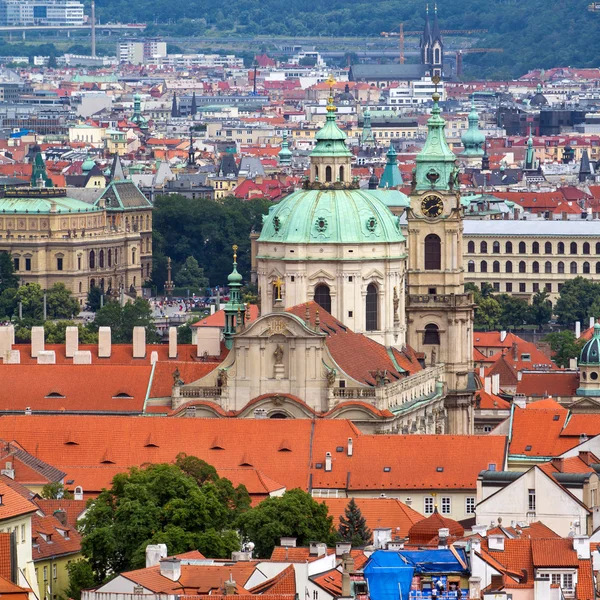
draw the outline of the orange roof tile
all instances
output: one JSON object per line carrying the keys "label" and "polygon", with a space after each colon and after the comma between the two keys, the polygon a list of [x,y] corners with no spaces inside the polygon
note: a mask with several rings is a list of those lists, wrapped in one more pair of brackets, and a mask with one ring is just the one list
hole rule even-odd
{"label": "orange roof tile", "polygon": [[77,553],[81,551],[81,536],[77,530],[68,525],[64,525],[54,516],[46,516],[42,517],[36,514],[32,518],[32,536],[34,543],[32,550],[32,556],[34,563],[38,560],[43,560],[53,556],[62,556]]}
{"label": "orange roof tile", "polygon": [[[224,309],[222,309],[191,325],[191,327],[197,328],[198,327],[215,327],[224,328],[225,324],[225,313]],[[259,314],[259,306],[250,304],[247,308],[246,315],[246,322],[250,323],[258,318]]]}
{"label": "orange roof tile", "polygon": [[0,535],[0,577],[10,580],[12,576],[11,561],[11,553],[10,540],[11,534],[2,532]]}
{"label": "orange roof tile", "polygon": [[[273,562],[279,562],[300,563],[313,562],[323,557],[322,556],[312,555],[311,556],[309,547],[290,547],[276,546],[273,550],[270,559]],[[331,548],[327,548],[327,556],[332,554],[336,551]]]}
{"label": "orange roof tile", "polygon": [[35,512],[38,508],[35,504],[7,485],[2,481],[0,481],[0,494],[1,498],[0,511],[0,520],[8,519],[10,518]]}
{"label": "orange roof tile", "polygon": [[295,569],[291,564],[274,577],[265,581],[250,589],[249,592],[253,594],[259,594],[262,596],[270,596],[274,594],[296,595]]}
{"label": "orange roof tile", "polygon": [[461,538],[464,534],[464,528],[457,522],[449,518],[444,517],[438,512],[436,507],[432,515],[419,521],[411,527],[408,532],[409,542],[412,545],[427,545],[433,538],[437,537],[441,528],[445,528],[449,529],[450,536]]}
{"label": "orange roof tile", "polygon": [[318,585],[335,598],[343,597],[342,590],[342,573],[337,569],[331,569],[320,574],[311,577],[311,581]]}
{"label": "orange roof tile", "polygon": [[72,529],[76,529],[78,520],[85,510],[86,508],[86,500],[62,499],[48,499],[36,498],[34,503],[38,506],[45,516],[53,516],[56,511],[63,511],[66,513],[67,523]]}
{"label": "orange roof tile", "polygon": [[531,548],[531,544],[532,540],[525,538],[521,539],[508,539],[504,540],[504,551],[489,550],[488,539],[482,540],[481,546],[482,550],[502,565],[513,574],[526,574],[526,578],[517,581],[512,577],[504,576],[504,583],[507,588],[533,588],[534,584],[534,571]]}
{"label": "orange roof tile", "polygon": [[533,565],[535,568],[546,567],[577,567],[579,563],[577,555],[573,548],[573,542],[571,538],[556,538],[552,539],[531,539],[531,545]]}
{"label": "orange roof tile", "polygon": [[[357,504],[367,522],[367,526],[372,530],[376,528],[391,528],[393,533],[406,536],[411,526],[425,517],[397,499],[385,498],[354,498]],[[338,525],[340,516],[343,516],[350,500],[349,498],[326,498],[317,500],[327,505],[330,514],[334,519],[334,526]]]}
{"label": "orange roof tile", "polygon": [[521,379],[517,384],[516,393],[523,394],[528,397],[537,396],[545,397],[550,395],[556,397],[571,397],[576,395],[576,390],[579,384],[579,377],[577,373],[566,371],[557,370],[555,371],[533,372],[524,372]]}
{"label": "orange roof tile", "polygon": [[593,600],[597,597],[594,590],[594,578],[591,558],[586,560],[578,560],[578,574],[576,590],[576,596],[577,600]]}
{"label": "orange roof tile", "polygon": [[482,389],[479,389],[476,394],[476,400],[479,400],[479,404],[478,407],[483,410],[510,410],[510,403],[507,401],[494,394],[491,394]]}

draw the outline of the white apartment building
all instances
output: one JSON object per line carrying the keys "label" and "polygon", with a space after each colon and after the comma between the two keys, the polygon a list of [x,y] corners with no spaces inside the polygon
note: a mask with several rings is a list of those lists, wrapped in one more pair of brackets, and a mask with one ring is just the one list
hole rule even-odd
{"label": "white apartment building", "polygon": [[[431,101],[431,97],[436,88],[430,77],[425,77],[418,80],[406,82],[398,87],[390,89],[389,96],[389,103],[391,108],[398,107],[415,105]],[[440,82],[437,88],[441,101],[445,100],[444,82]]]}
{"label": "white apartment building", "polygon": [[157,39],[146,39],[144,40],[123,40],[118,43],[117,48],[117,58],[120,63],[139,64],[143,64],[151,62],[167,56],[167,47],[166,43]]}
{"label": "white apartment building", "polygon": [[83,4],[77,0],[0,0],[0,25],[5,26],[76,26],[84,24],[84,15]]}

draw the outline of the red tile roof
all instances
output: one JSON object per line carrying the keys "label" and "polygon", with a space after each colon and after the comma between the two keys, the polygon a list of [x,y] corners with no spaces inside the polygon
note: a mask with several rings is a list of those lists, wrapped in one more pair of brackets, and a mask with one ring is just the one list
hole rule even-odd
{"label": "red tile roof", "polygon": [[[215,327],[224,328],[225,324],[225,313],[224,308],[191,325],[192,328],[202,327]],[[246,313],[246,322],[249,323],[255,321],[259,315],[259,306],[250,304],[247,308]]]}
{"label": "red tile roof", "polygon": [[[354,498],[363,516],[367,520],[367,525],[372,531],[377,528],[391,528],[394,535],[398,534],[405,536],[412,525],[426,518],[399,500],[390,498]],[[343,516],[350,500],[349,498],[325,498],[316,500],[327,505],[330,514],[334,519],[334,526],[338,525],[340,516]]]}
{"label": "red tile roof", "polygon": [[55,516],[46,516],[42,517],[36,514],[32,517],[32,537],[34,541],[32,552],[33,561],[42,560],[56,556],[62,556],[79,553],[81,550],[81,536],[76,529],[67,524],[63,525]]}
{"label": "red tile roof", "polygon": [[[311,556],[309,547],[289,547],[275,546],[271,555],[270,560],[274,562],[281,562],[300,563],[313,562],[323,557],[322,556],[312,555]],[[336,551],[332,548],[327,548],[327,555],[331,555]]]}
{"label": "red tile roof", "polygon": [[422,369],[412,349],[408,348],[403,352],[393,349],[389,349],[361,334],[355,333],[320,307],[315,301],[290,307],[287,311],[304,320],[308,309],[310,323],[315,324],[318,315],[320,323],[320,330],[327,334],[326,345],[332,357],[344,373],[361,383],[375,385],[374,372],[378,370],[386,371],[391,382],[401,379]]}
{"label": "red tile roof", "polygon": [[461,538],[464,534],[464,528],[457,522],[449,518],[444,517],[438,512],[437,507],[432,515],[421,520],[412,526],[408,532],[409,545],[427,545],[432,539],[437,537],[441,528],[445,528],[449,529],[450,536]]}
{"label": "red tile roof", "polygon": [[531,539],[531,547],[533,564],[535,568],[546,567],[550,568],[557,567],[578,567],[578,560],[577,553],[574,551],[572,538],[555,538],[553,539]]}
{"label": "red tile roof", "polygon": [[36,498],[34,503],[38,506],[45,516],[50,516],[54,515],[56,511],[63,511],[66,513],[67,523],[72,529],[76,529],[78,520],[85,510],[86,508],[86,500],[77,500],[71,499],[67,500],[63,499],[48,499]]}
{"label": "red tile roof", "polygon": [[253,594],[259,594],[262,596],[270,596],[274,594],[283,594],[292,596],[296,594],[295,570],[293,565],[289,565],[274,577],[265,581],[250,589],[249,592]]}
{"label": "red tile roof", "polygon": [[342,590],[342,573],[337,569],[331,569],[320,574],[311,577],[311,581],[322,588],[332,596],[335,598],[343,597]]}
{"label": "red tile roof", "polygon": [[593,568],[591,559],[585,560],[578,560],[578,577],[576,589],[576,596],[577,600],[593,600],[597,597],[594,588],[594,581]]}
{"label": "red tile roof", "polygon": [[0,480],[0,493],[1,497],[0,512],[0,520],[9,519],[15,517],[32,513],[37,510],[37,506],[32,502],[10,487],[4,482]]}
{"label": "red tile roof", "polygon": [[476,400],[479,400],[479,408],[483,410],[510,410],[510,403],[507,401],[494,394],[491,394],[482,389],[477,391],[476,396]]}
{"label": "red tile roof", "polygon": [[577,373],[569,371],[555,370],[557,371],[532,372],[532,371],[522,373],[522,378],[517,384],[516,393],[523,394],[528,397],[546,397],[550,396],[559,397],[572,397],[576,395],[576,390],[579,385],[579,377]]}
{"label": "red tile roof", "polygon": [[0,535],[0,577],[10,580],[12,576],[11,561],[11,553],[10,542],[11,534],[2,532]]}

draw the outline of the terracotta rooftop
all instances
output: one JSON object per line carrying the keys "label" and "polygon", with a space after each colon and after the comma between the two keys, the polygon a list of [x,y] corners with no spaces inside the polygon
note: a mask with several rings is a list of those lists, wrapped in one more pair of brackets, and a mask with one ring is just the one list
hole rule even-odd
{"label": "terracotta rooftop", "polygon": [[55,556],[63,556],[77,553],[81,551],[81,536],[76,529],[72,528],[69,524],[64,525],[53,515],[41,517],[35,513],[32,518],[32,534],[33,542],[32,555],[33,561],[42,560]]}
{"label": "terracotta rooftop", "polygon": [[450,536],[455,537],[462,537],[464,534],[464,528],[457,522],[440,514],[436,508],[431,516],[421,520],[412,526],[408,532],[409,545],[427,545],[433,538],[437,537],[441,528],[448,528]]}

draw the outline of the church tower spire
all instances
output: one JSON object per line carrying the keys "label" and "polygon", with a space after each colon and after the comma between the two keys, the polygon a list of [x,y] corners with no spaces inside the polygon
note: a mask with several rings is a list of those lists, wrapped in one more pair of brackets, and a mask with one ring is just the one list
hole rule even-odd
{"label": "church tower spire", "polygon": [[[446,432],[454,434],[473,434],[473,347],[472,342],[474,307],[471,295],[464,293],[463,248],[463,209],[459,188],[459,174],[455,156],[449,148],[444,135],[445,122],[440,113],[438,91],[433,94],[434,105],[428,124],[428,134],[423,150],[417,155],[409,207],[407,214],[410,253],[408,257],[406,310],[408,326],[408,344],[417,351],[425,353],[427,366],[443,363],[445,367],[447,425]],[[434,76],[433,81],[439,84],[439,77]]]}
{"label": "church tower spire", "polygon": [[230,349],[233,344],[233,336],[237,331],[237,326],[243,327],[245,322],[246,312],[246,307],[241,298],[242,276],[237,270],[237,254],[238,246],[233,244],[233,269],[228,277],[229,297],[229,302],[224,306],[225,318],[224,336],[226,346]]}

